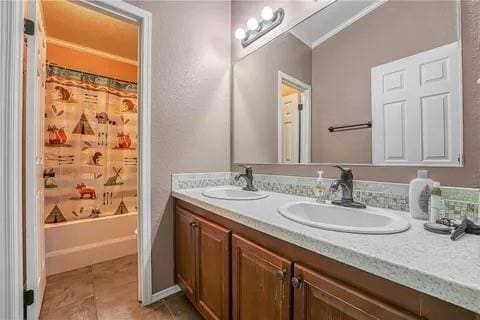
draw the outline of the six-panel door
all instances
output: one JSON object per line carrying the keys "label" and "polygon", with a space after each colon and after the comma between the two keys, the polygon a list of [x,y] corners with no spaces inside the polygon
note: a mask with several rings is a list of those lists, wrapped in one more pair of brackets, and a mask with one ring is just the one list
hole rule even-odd
{"label": "six-panel door", "polygon": [[195,220],[197,224],[195,228],[196,230],[197,265],[196,278],[196,302],[201,312],[207,319],[224,320],[229,319],[230,283],[230,231],[196,216]]}
{"label": "six-panel door", "polygon": [[375,298],[359,291],[339,281],[310,270],[300,265],[295,264],[294,269],[294,276],[291,283],[294,287],[294,320],[376,320],[380,319],[397,320],[419,320],[420,318],[386,304]]}
{"label": "six-panel door", "polygon": [[286,320],[290,318],[290,291],[291,262],[237,235],[232,235],[232,288],[233,320],[257,320],[261,319]]}
{"label": "six-panel door", "polygon": [[462,116],[461,81],[458,71],[461,67],[459,59],[461,48],[456,41],[451,43],[371,68],[372,108],[372,160],[374,164],[381,164],[441,166],[461,166],[463,162],[462,132],[463,128]]}

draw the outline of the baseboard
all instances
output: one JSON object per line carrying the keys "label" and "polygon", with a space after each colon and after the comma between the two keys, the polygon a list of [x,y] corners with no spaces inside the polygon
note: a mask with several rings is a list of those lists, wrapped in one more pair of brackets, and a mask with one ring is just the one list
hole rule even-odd
{"label": "baseboard", "polygon": [[165,298],[178,292],[182,290],[180,288],[178,285],[174,285],[161,291],[157,292],[152,295],[152,303],[153,303],[160,300]]}

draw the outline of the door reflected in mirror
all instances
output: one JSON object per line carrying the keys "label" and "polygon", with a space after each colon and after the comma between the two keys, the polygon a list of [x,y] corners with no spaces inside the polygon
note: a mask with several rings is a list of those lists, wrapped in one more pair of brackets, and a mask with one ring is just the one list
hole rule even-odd
{"label": "door reflected in mirror", "polygon": [[278,99],[278,163],[310,163],[310,132],[311,114],[310,110],[311,100],[311,86],[283,72],[278,71],[278,86],[277,91],[279,96]]}
{"label": "door reflected in mirror", "polygon": [[406,166],[463,166],[463,114],[461,76],[461,44],[459,40],[459,4],[454,1],[383,1],[369,0],[349,1],[337,0],[234,64],[233,79],[233,143],[235,163],[274,163],[297,164],[320,163],[343,163]]}

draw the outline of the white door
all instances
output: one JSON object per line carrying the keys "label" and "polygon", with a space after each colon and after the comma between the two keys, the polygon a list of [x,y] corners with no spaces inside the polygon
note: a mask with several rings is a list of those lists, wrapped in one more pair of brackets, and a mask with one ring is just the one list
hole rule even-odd
{"label": "white door", "polygon": [[300,119],[298,106],[300,102],[300,98],[298,93],[294,93],[290,95],[282,97],[282,145],[282,163],[299,163],[300,147]]}
{"label": "white door", "polygon": [[450,44],[372,68],[372,156],[374,164],[441,166],[461,166],[463,161],[462,132],[463,128],[462,121],[462,107],[459,58],[460,54],[458,41]]}
{"label": "white door", "polygon": [[43,150],[45,87],[45,65],[46,47],[43,23],[38,1],[28,1],[28,18],[35,22],[35,31],[33,36],[27,36],[27,61],[26,95],[25,126],[25,190],[26,204],[25,208],[26,216],[26,288],[34,290],[34,304],[27,308],[27,319],[38,319],[40,312],[46,282],[45,259],[44,214],[44,183],[43,179],[44,161],[44,154]]}

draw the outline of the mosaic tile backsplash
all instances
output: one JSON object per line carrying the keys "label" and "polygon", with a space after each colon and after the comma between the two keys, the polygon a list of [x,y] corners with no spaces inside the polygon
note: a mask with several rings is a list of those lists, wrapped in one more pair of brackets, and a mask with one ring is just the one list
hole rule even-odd
{"label": "mosaic tile backsplash", "polygon": [[[379,182],[371,181],[354,181],[354,199],[369,206],[399,210],[408,212],[408,192],[409,188],[408,184]],[[480,189],[468,188],[442,187],[443,207],[443,215],[450,218],[461,219],[466,217],[476,222],[480,222],[479,203],[480,205]],[[267,191],[297,195],[299,196],[314,197],[313,188],[316,183],[316,178],[308,177],[286,176],[258,174],[254,174],[254,184],[258,189]],[[239,172],[220,172],[218,173],[185,173],[172,175],[172,190],[230,185],[243,186],[244,180],[236,181],[233,179]],[[341,192],[333,192],[328,195],[329,200],[341,198]],[[335,180],[331,179],[325,179],[327,185],[329,185]]]}

